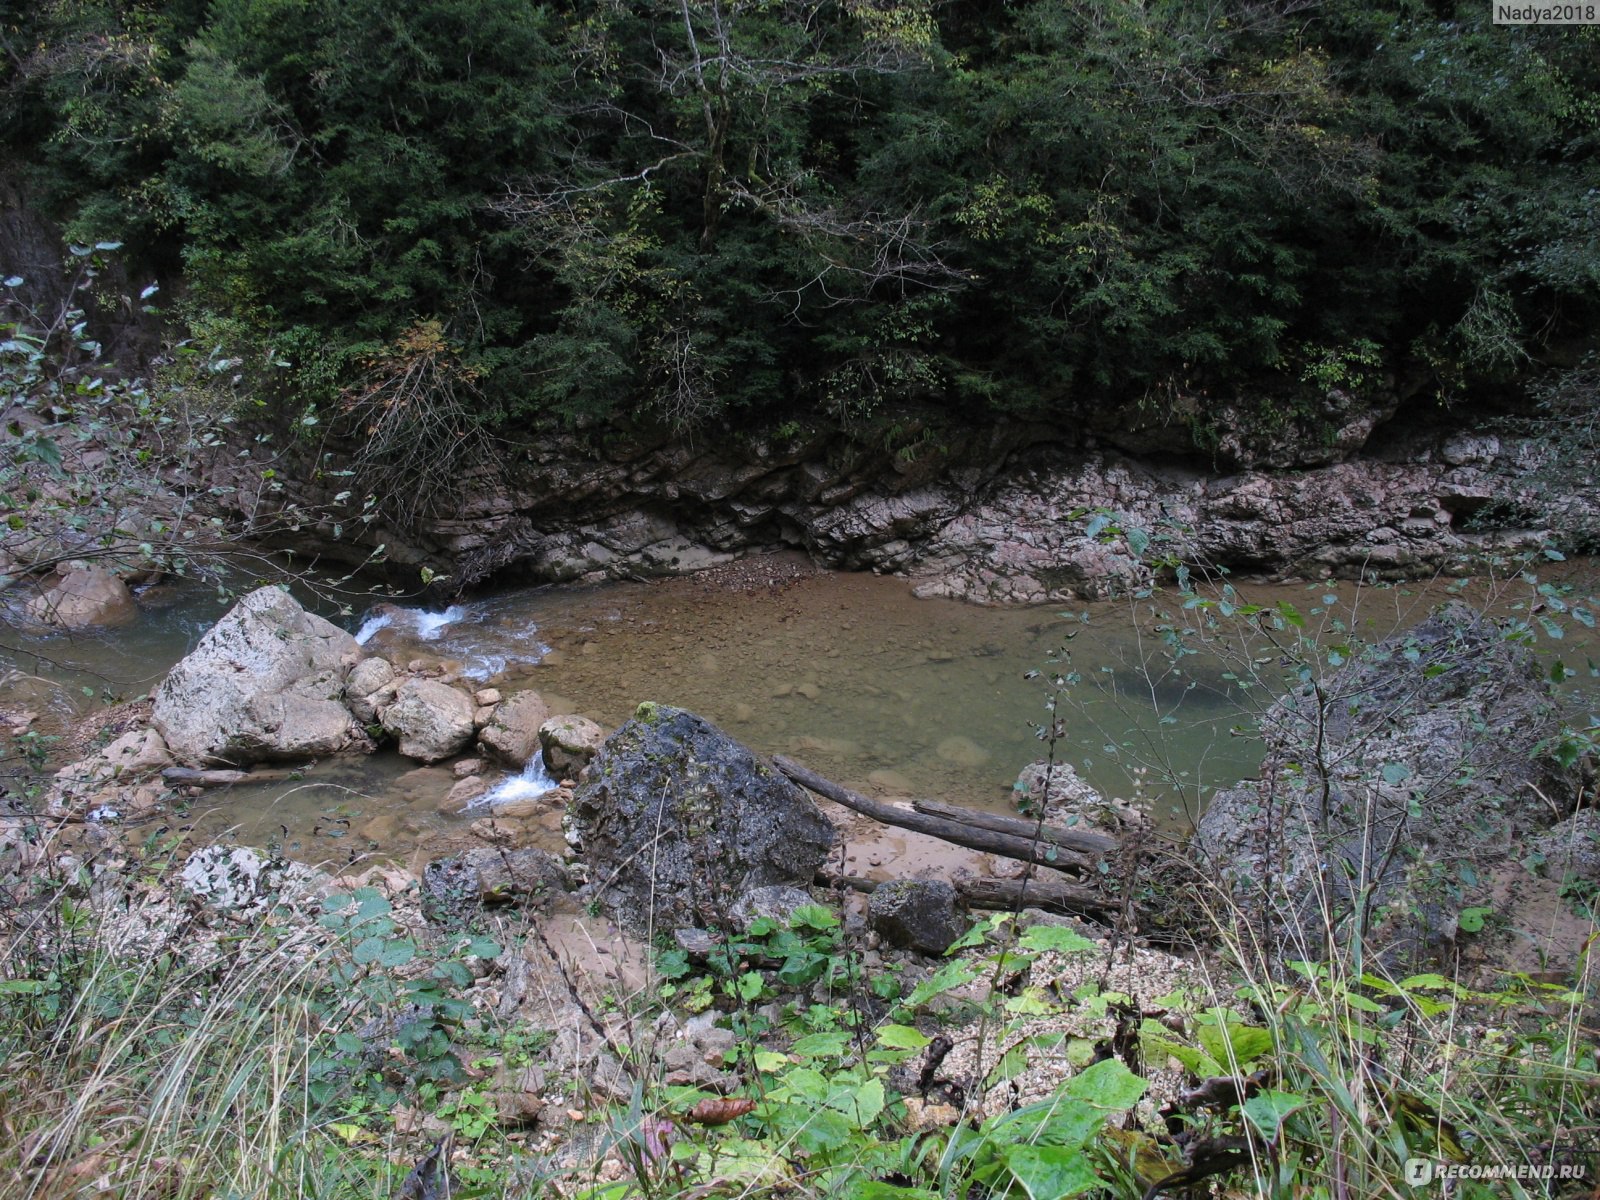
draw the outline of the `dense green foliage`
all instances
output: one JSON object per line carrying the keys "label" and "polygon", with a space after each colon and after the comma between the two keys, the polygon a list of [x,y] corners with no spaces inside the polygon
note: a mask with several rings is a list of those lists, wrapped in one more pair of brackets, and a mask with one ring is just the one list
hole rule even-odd
{"label": "dense green foliage", "polygon": [[1049,0],[935,6],[925,0],[424,0],[56,0],[16,10],[2,25],[6,148],[78,240],[120,239],[187,280],[190,320],[304,403],[330,403],[412,330],[435,321],[475,382],[472,402],[491,419],[606,416],[640,409],[683,426],[738,406],[822,410],[849,421],[892,401],[1063,417],[1107,401],[1164,403],[1274,380],[1323,386],[1395,379],[1404,393],[1447,398],[1529,368],[1573,366],[1600,315],[1600,260],[1593,164],[1600,141],[1600,39],[1595,28],[1494,26],[1486,3]]}

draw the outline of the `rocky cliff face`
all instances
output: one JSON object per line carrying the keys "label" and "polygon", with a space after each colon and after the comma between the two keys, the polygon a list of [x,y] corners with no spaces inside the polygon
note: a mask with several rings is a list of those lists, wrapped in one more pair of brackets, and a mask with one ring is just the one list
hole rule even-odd
{"label": "rocky cliff face", "polygon": [[[467,586],[497,575],[523,580],[560,581],[689,572],[750,551],[802,548],[824,565],[905,574],[922,593],[985,603],[1045,602],[1105,596],[1146,579],[1144,534],[1160,533],[1183,558],[1265,577],[1373,575],[1396,579],[1461,568],[1486,547],[1521,548],[1544,541],[1536,499],[1525,482],[1532,452],[1526,444],[1488,433],[1439,430],[1373,440],[1395,410],[1392,399],[1362,406],[1335,393],[1322,409],[1272,429],[1250,431],[1232,407],[1218,405],[1209,452],[1195,450],[1191,428],[1169,414],[1108,429],[1109,419],[1069,428],[1024,423],[934,426],[916,414],[883,423],[870,437],[823,427],[700,435],[690,440],[653,436],[562,434],[515,447],[465,473],[446,515],[409,532],[374,529],[364,546],[383,541],[394,564],[426,564]],[[1529,528],[1472,529],[1469,519],[1496,498],[1520,500]],[[303,533],[323,555],[362,557],[366,549],[330,542],[330,524]],[[246,511],[257,501],[247,488],[238,497]]]}

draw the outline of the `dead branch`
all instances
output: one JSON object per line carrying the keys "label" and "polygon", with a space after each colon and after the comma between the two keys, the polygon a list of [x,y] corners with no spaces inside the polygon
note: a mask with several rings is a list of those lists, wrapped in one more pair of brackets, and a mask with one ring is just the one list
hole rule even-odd
{"label": "dead branch", "polygon": [[938,801],[917,799],[912,802],[915,811],[952,820],[975,827],[1041,841],[1068,849],[1094,855],[1110,854],[1119,848],[1118,839],[1106,834],[1039,823],[1033,820],[986,812]]}
{"label": "dead branch", "polygon": [[[1095,916],[1116,910],[1119,904],[1087,886],[1053,879],[1033,879],[1024,884],[1019,880],[983,879],[956,879],[951,881],[957,892],[970,907],[1006,911],[1026,907],[1070,914]],[[869,894],[884,882],[821,870],[815,878],[820,886],[848,889]]]}
{"label": "dead branch", "polygon": [[1091,858],[1062,846],[1014,834],[993,831],[959,821],[877,802],[830,781],[791,759],[778,755],[773,761],[778,770],[795,782],[813,792],[882,823],[909,829],[975,850],[1049,867],[1059,871],[1081,871],[1092,868]]}

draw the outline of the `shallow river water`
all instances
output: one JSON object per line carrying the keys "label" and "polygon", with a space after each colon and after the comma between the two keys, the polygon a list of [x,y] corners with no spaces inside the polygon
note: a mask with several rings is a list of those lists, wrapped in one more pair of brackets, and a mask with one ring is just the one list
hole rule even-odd
{"label": "shallow river water", "polygon": [[[381,653],[457,660],[468,676],[508,691],[527,686],[543,693],[553,711],[581,713],[613,729],[644,699],[692,708],[761,752],[788,754],[841,782],[871,794],[926,796],[1003,811],[1018,770],[1047,751],[1036,730],[1049,719],[1050,676],[1068,674],[1057,709],[1063,728],[1057,754],[1107,794],[1143,799],[1168,828],[1183,828],[1210,790],[1254,773],[1260,747],[1243,729],[1281,683],[1290,658],[1228,620],[1205,646],[1191,633],[1177,673],[1165,631],[1199,617],[1173,598],[1002,610],[913,597],[903,579],[809,571],[786,559],[696,577],[595,587],[509,590],[439,612],[355,613],[343,622]],[[242,840],[326,859],[373,854],[406,856],[408,845],[469,821],[438,812],[451,773],[382,754],[321,764],[300,779],[205,794],[181,819],[200,837],[231,831]],[[48,673],[81,688],[136,694],[152,686],[224,610],[215,597],[191,594],[147,615],[138,626],[99,638],[49,639],[36,647],[55,661]],[[1326,641],[1342,641],[1341,627],[1369,640],[1418,621],[1453,588],[1442,581],[1429,587],[1361,587],[1351,583],[1242,587],[1245,598],[1270,607],[1285,603]],[[1502,607],[1538,599],[1517,584],[1501,600]],[[1466,589],[1481,602],[1490,588],[1477,582]],[[1242,689],[1253,673],[1265,684]]]}

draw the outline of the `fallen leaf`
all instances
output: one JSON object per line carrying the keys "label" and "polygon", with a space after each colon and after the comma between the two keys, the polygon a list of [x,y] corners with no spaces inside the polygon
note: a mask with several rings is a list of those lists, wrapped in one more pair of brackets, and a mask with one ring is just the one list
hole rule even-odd
{"label": "fallen leaf", "polygon": [[718,1126],[726,1124],[754,1110],[757,1104],[754,1099],[744,1098],[708,1098],[697,1103],[686,1115],[687,1120],[706,1126]]}

